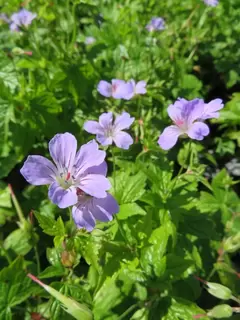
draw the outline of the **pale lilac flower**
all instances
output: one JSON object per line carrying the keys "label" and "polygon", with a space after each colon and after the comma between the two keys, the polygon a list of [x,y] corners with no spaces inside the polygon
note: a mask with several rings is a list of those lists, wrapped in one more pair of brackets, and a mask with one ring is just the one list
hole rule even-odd
{"label": "pale lilac flower", "polygon": [[146,25],[146,29],[151,32],[153,31],[160,30],[164,30],[165,28],[165,22],[163,18],[159,17],[153,17],[150,22]]}
{"label": "pale lilac flower", "polygon": [[135,80],[132,79],[127,83],[129,87],[128,91],[130,91],[128,95],[125,95],[125,99],[128,100],[129,100],[135,96],[136,95],[142,94],[146,94],[146,82],[144,81],[143,80],[136,83]]}
{"label": "pale lilac flower", "polygon": [[85,43],[86,45],[90,45],[96,42],[96,39],[94,37],[90,36],[85,38]]}
{"label": "pale lilac flower", "polygon": [[21,9],[18,13],[14,13],[11,17],[11,21],[10,28],[12,31],[19,31],[19,27],[26,27],[28,26],[33,22],[31,21],[37,17],[37,14],[31,12],[25,9]]}
{"label": "pale lilac flower", "polygon": [[220,0],[203,0],[206,5],[214,7],[218,5],[219,1]]}
{"label": "pale lilac flower", "polygon": [[203,99],[196,99],[189,101],[183,99],[179,99],[173,104],[168,107],[168,114],[173,121],[175,125],[168,126],[159,137],[158,143],[162,149],[167,150],[171,148],[176,144],[178,137],[182,135],[186,135],[192,139],[199,140],[203,140],[203,138],[209,134],[209,128],[206,124],[201,121],[204,114],[205,105]]}
{"label": "pale lilac flower", "polygon": [[48,195],[52,202],[61,208],[65,208],[74,205],[78,202],[78,197],[77,193],[79,189],[92,196],[98,198],[103,198],[107,196],[106,190],[109,190],[111,186],[109,181],[105,176],[98,174],[92,174],[88,172],[89,168],[100,165],[104,160],[106,153],[98,149],[98,145],[94,139],[81,147],[77,153],[77,142],[75,137],[69,133],[55,135],[49,143],[49,152],[54,161],[55,165],[45,157],[34,155],[28,157],[20,171],[21,173],[28,182],[33,185],[46,185],[50,184]]}
{"label": "pale lilac flower", "polygon": [[[113,196],[108,193],[106,197],[99,199],[95,197],[92,197],[86,194],[81,190],[79,189],[77,193],[78,195],[78,203],[72,207],[72,212],[73,218],[78,228],[84,228],[88,230],[88,231],[92,231],[94,228],[97,220],[104,222],[110,221],[113,219],[113,215],[119,212],[119,207],[116,201]],[[106,176],[107,170],[107,166],[105,161],[101,165],[93,167],[88,169],[88,173],[101,175]]]}
{"label": "pale lilac flower", "polygon": [[84,128],[88,133],[96,134],[96,138],[99,143],[104,146],[110,145],[114,142],[117,147],[124,149],[129,149],[129,146],[133,144],[133,140],[131,136],[127,133],[121,130],[128,129],[136,118],[132,117],[127,112],[123,112],[121,115],[117,115],[114,122],[113,119],[113,115],[112,111],[107,113],[103,113],[99,118],[99,122],[95,121],[86,121],[84,124]]}
{"label": "pale lilac flower", "polygon": [[98,85],[97,89],[100,94],[106,97],[112,97],[116,99],[123,99],[131,93],[131,86],[123,80],[115,79],[113,79],[110,84],[107,81],[101,80]]}

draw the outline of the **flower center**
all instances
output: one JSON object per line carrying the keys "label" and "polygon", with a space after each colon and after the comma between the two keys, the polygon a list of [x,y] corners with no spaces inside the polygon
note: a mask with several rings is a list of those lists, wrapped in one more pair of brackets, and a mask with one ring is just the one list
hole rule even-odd
{"label": "flower center", "polygon": [[63,189],[67,189],[73,185],[74,185],[76,181],[75,177],[70,173],[72,172],[68,172],[67,169],[66,169],[61,172],[60,171],[58,178],[57,176],[57,181],[59,184]]}

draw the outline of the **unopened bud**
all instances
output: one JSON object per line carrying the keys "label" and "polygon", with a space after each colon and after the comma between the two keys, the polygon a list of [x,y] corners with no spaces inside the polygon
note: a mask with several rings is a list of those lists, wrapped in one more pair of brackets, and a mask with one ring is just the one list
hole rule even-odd
{"label": "unopened bud", "polygon": [[233,312],[232,308],[229,305],[225,304],[221,304],[223,305],[219,305],[210,310],[207,314],[207,316],[218,319],[227,318],[231,317],[233,313]]}
{"label": "unopened bud", "polygon": [[12,53],[15,55],[23,55],[24,54],[24,50],[20,48],[16,47],[12,49]]}
{"label": "unopened bud", "polygon": [[232,293],[230,289],[220,284],[211,282],[208,282],[206,283],[208,288],[207,289],[210,294],[220,299],[225,300],[231,299],[232,295]]}
{"label": "unopened bud", "polygon": [[61,264],[62,262],[63,266],[68,267],[72,267],[74,264],[76,259],[76,255],[74,251],[63,251],[61,255]]}

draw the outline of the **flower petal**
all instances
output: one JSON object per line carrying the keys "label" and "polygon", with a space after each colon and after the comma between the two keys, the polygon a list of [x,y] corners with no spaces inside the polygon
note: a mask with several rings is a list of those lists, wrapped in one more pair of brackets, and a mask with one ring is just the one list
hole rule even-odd
{"label": "flower petal", "polygon": [[77,143],[76,139],[72,134],[68,133],[63,133],[65,134],[58,134],[56,135],[50,140],[49,144],[49,148],[50,154],[57,166],[59,170],[66,169],[70,172],[74,163],[76,154],[77,147]]}
{"label": "flower petal", "polygon": [[95,198],[93,198],[91,203],[91,207],[90,209],[93,216],[96,219],[103,222],[111,221],[113,217],[113,215],[119,212],[119,206],[117,202],[113,196],[109,194],[106,194],[108,195],[104,198],[99,199]]}
{"label": "flower petal", "polygon": [[103,113],[99,118],[99,124],[105,129],[107,129],[112,126],[113,118],[113,113],[111,112],[107,112],[109,113]]}
{"label": "flower petal", "polygon": [[112,93],[112,85],[106,81],[102,80],[101,80],[98,85],[97,87],[97,91],[102,95],[106,97],[111,97]]}
{"label": "flower petal", "polygon": [[50,187],[48,193],[48,195],[52,202],[58,206],[60,208],[66,208],[68,207],[76,204],[78,200],[78,198],[76,190],[74,187],[71,187],[67,189],[63,189],[62,186],[61,188],[57,182],[54,182]]}
{"label": "flower petal", "polygon": [[87,174],[86,176],[82,177],[79,184],[79,188],[87,194],[97,198],[103,198],[107,196],[106,190],[109,190],[111,187],[111,185],[109,181],[105,176],[98,174]]}
{"label": "flower petal", "polygon": [[205,123],[201,122],[195,122],[189,129],[187,133],[190,138],[197,140],[203,140],[204,137],[208,135],[210,131],[208,126]]}
{"label": "flower petal", "polygon": [[130,88],[125,84],[127,83],[123,80],[116,79],[112,79],[112,97],[116,99],[121,99],[125,97],[123,96],[129,94],[128,89]]}
{"label": "flower petal", "polygon": [[159,137],[158,143],[162,149],[167,150],[168,150],[173,147],[176,143],[178,138],[182,133],[180,129],[177,126],[173,125],[165,128],[161,135]]}
{"label": "flower petal", "polygon": [[97,134],[102,133],[103,131],[102,127],[100,125],[97,121],[86,121],[83,126],[84,130],[88,132],[88,133]]}
{"label": "flower petal", "polygon": [[84,228],[89,231],[91,231],[94,229],[95,225],[95,220],[91,213],[88,209],[88,202],[86,205],[82,205],[81,203],[76,206],[73,206],[72,210],[72,214],[74,221],[78,228]]}
{"label": "flower petal", "polygon": [[126,150],[129,149],[130,145],[134,144],[133,143],[133,140],[131,136],[127,133],[122,131],[118,131],[114,136],[113,139],[117,147],[121,148]]}
{"label": "flower petal", "polygon": [[212,118],[218,118],[219,116],[219,112],[216,112],[222,109],[224,107],[223,102],[221,99],[215,99],[210,102],[204,105],[204,112],[202,116],[201,115],[201,120],[204,120]]}
{"label": "flower petal", "polygon": [[135,94],[135,81],[132,79],[126,83],[121,87],[122,93],[122,98],[126,100],[128,100],[132,99]]}
{"label": "flower petal", "polygon": [[93,140],[83,145],[82,146],[78,152],[77,152],[75,164],[75,173],[76,177],[82,174],[89,168],[100,165],[104,160],[106,155],[106,152],[98,149],[99,147],[96,141],[94,140]]}
{"label": "flower petal", "polygon": [[142,80],[143,81],[140,81],[136,84],[135,89],[135,93],[138,94],[146,94],[147,90],[146,92],[146,82]]}
{"label": "flower petal", "polygon": [[103,146],[112,145],[113,140],[111,136],[107,136],[103,134],[98,134],[96,137],[97,141]]}
{"label": "flower petal", "polygon": [[128,129],[131,125],[134,122],[135,118],[130,116],[130,114],[126,112],[124,112],[120,115],[117,115],[114,124],[114,131],[119,131],[124,129]]}
{"label": "flower petal", "polygon": [[97,174],[101,175],[106,176],[107,172],[107,165],[106,161],[102,161],[104,162],[100,164],[100,165],[88,168],[84,174],[84,175],[87,174]]}
{"label": "flower petal", "polygon": [[27,181],[29,183],[33,185],[40,185],[51,184],[55,179],[57,172],[56,168],[51,161],[50,162],[47,158],[40,156],[28,156],[28,157],[20,171],[21,173]]}

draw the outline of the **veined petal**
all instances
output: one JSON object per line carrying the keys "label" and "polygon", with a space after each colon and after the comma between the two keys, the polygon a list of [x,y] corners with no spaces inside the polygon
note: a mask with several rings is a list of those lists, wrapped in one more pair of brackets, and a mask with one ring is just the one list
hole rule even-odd
{"label": "veined petal", "polygon": [[113,140],[115,143],[117,147],[121,148],[126,150],[129,149],[130,145],[134,144],[133,143],[133,140],[131,136],[127,133],[122,131],[119,131],[114,135]]}
{"label": "veined petal", "polygon": [[176,143],[178,139],[178,138],[182,133],[182,132],[177,126],[173,125],[165,128],[161,135],[159,137],[158,143],[162,149],[167,150],[168,150],[173,147]]}
{"label": "veined petal", "polygon": [[66,189],[61,188],[57,182],[55,182],[50,186],[49,190],[48,195],[52,202],[58,206],[60,208],[66,208],[68,207],[76,204],[78,200],[77,191],[76,193],[76,188],[72,187]]}
{"label": "veined petal", "polygon": [[97,91],[102,95],[106,97],[111,97],[112,93],[112,85],[106,81],[102,80],[101,80],[98,85],[97,87]]}
{"label": "veined petal", "polygon": [[188,101],[182,98],[178,98],[178,100],[173,104],[169,105],[168,109],[167,110],[169,117],[174,121],[172,122],[177,123],[179,121],[183,123],[184,121],[182,114],[182,111],[185,104],[189,102]]}
{"label": "veined petal", "polygon": [[103,222],[111,221],[113,219],[113,215],[119,212],[119,206],[117,202],[113,196],[109,194],[106,194],[108,195],[104,198],[99,199],[95,198],[92,199],[90,209],[93,216],[96,219]]}
{"label": "veined petal", "polygon": [[195,122],[189,129],[187,133],[190,138],[197,140],[203,140],[204,137],[208,135],[210,131],[208,126],[205,123],[201,122]]}
{"label": "veined petal", "polygon": [[51,161],[44,157],[35,155],[37,156],[28,156],[28,157],[20,171],[21,173],[27,181],[29,183],[33,185],[43,185],[50,184],[54,181],[57,174],[57,172],[56,168]]}
{"label": "veined petal", "polygon": [[82,145],[82,146],[78,152],[77,152],[75,164],[75,174],[76,176],[81,175],[89,168],[100,165],[104,160],[106,155],[106,152],[98,149],[99,148],[97,143],[94,139],[86,144]]}
{"label": "veined petal", "polygon": [[107,129],[111,127],[112,126],[113,118],[113,113],[111,112],[107,112],[109,113],[103,113],[99,118],[99,123],[103,129]]}
{"label": "veined petal", "polygon": [[106,197],[106,190],[109,190],[111,187],[111,185],[109,181],[105,176],[97,174],[89,174],[81,178],[79,185],[79,188],[85,192],[87,194],[97,198],[102,198]]}
{"label": "veined petal", "polygon": [[103,129],[97,121],[92,121],[90,120],[85,122],[83,127],[85,131],[89,132],[87,133],[96,134],[103,133]]}
{"label": "veined petal", "polygon": [[49,149],[51,156],[59,169],[65,168],[70,172],[74,163],[76,154],[77,147],[77,143],[76,139],[72,134],[68,133],[63,133],[65,134],[58,134],[56,135],[50,140],[49,145]]}
{"label": "veined petal", "polygon": [[73,206],[72,211],[72,215],[75,223],[78,228],[84,228],[89,231],[91,231],[94,229],[95,225],[95,220],[88,208],[88,203],[84,205],[80,203],[79,202],[77,206]]}
{"label": "veined petal", "polygon": [[88,168],[84,174],[84,175],[87,174],[97,174],[105,176],[107,175],[107,165],[106,161],[103,161],[100,165]]}
{"label": "veined petal", "polygon": [[128,100],[132,99],[135,94],[135,82],[133,79],[129,81],[123,85],[122,84],[121,91],[121,97],[126,100]]}
{"label": "veined petal", "polygon": [[187,122],[189,128],[190,127],[194,121],[200,118],[201,118],[202,115],[204,111],[204,103],[203,99],[195,99],[190,101],[184,106],[183,113],[186,120],[187,118]]}
{"label": "veined petal", "polygon": [[126,112],[124,112],[120,115],[117,115],[115,120],[114,123],[114,131],[119,131],[124,129],[128,129],[131,125],[134,122],[135,118],[130,116],[130,114]]}

